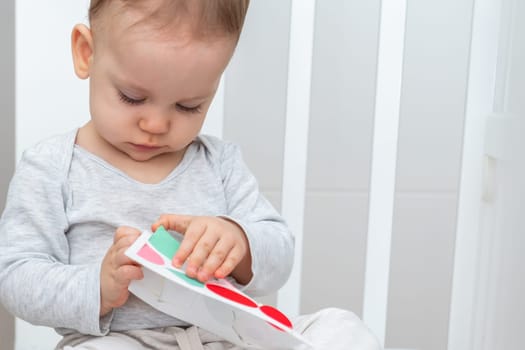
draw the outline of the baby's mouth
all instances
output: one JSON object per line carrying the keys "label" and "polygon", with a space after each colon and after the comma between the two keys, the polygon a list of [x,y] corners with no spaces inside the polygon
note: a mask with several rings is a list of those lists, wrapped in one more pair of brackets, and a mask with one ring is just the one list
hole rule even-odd
{"label": "baby's mouth", "polygon": [[162,148],[161,146],[144,144],[140,144],[130,143],[132,147],[140,151],[154,151],[159,149]]}

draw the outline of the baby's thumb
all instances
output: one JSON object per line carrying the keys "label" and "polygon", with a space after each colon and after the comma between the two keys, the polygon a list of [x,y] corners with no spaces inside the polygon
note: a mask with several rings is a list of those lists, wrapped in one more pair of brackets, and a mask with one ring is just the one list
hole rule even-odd
{"label": "baby's thumb", "polygon": [[173,214],[162,214],[159,218],[152,226],[152,231],[154,232],[162,225],[165,229],[170,230],[176,231],[182,234],[184,234],[190,224],[193,217],[192,216]]}

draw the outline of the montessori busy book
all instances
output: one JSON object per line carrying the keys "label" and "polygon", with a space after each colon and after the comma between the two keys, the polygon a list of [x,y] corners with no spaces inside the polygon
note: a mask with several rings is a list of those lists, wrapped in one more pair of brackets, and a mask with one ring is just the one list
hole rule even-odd
{"label": "montessori busy book", "polygon": [[155,233],[145,231],[126,252],[127,256],[143,266],[144,279],[131,282],[129,288],[130,292],[160,311],[209,331],[232,343],[245,348],[278,349],[308,348],[310,344],[293,328],[293,324],[282,312],[271,306],[260,304],[234,286],[227,279],[212,279],[204,283],[185,275],[184,266],[180,270],[170,263],[180,244],[180,237],[167,231],[161,226]]}

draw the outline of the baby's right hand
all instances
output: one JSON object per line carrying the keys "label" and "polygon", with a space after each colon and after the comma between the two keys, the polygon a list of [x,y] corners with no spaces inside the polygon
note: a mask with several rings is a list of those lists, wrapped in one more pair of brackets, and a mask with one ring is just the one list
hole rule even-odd
{"label": "baby's right hand", "polygon": [[142,267],[130,259],[124,253],[140,235],[140,231],[130,227],[118,227],[115,233],[113,245],[109,249],[102,262],[100,277],[100,289],[101,299],[100,316],[107,314],[114,308],[122,306],[127,300],[129,296],[128,286],[132,280],[139,280],[143,278]]}

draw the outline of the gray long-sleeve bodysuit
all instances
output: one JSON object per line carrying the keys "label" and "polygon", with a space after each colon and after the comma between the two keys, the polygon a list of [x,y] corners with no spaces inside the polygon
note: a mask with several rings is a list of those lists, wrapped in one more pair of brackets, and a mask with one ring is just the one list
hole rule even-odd
{"label": "gray long-sleeve bodysuit", "polygon": [[75,145],[76,130],[44,141],[24,152],[10,185],[5,209],[0,222],[0,300],[11,313],[31,323],[53,327],[62,335],[77,332],[96,335],[106,334],[109,330],[116,331],[181,325],[185,323],[159,312],[132,295],[126,304],[100,319],[100,268],[102,259],[111,245],[116,228],[123,225],[145,230],[163,213],[198,215],[225,216],[237,222],[246,232],[251,249],[253,278],[245,288],[245,292],[254,295],[262,295],[275,291],[284,283],[291,269],[293,253],[293,237],[280,216],[259,192],[257,182],[243,162],[238,147],[213,137],[199,136],[188,148],[182,161],[164,180],[156,184],[140,183],[98,157]]}

